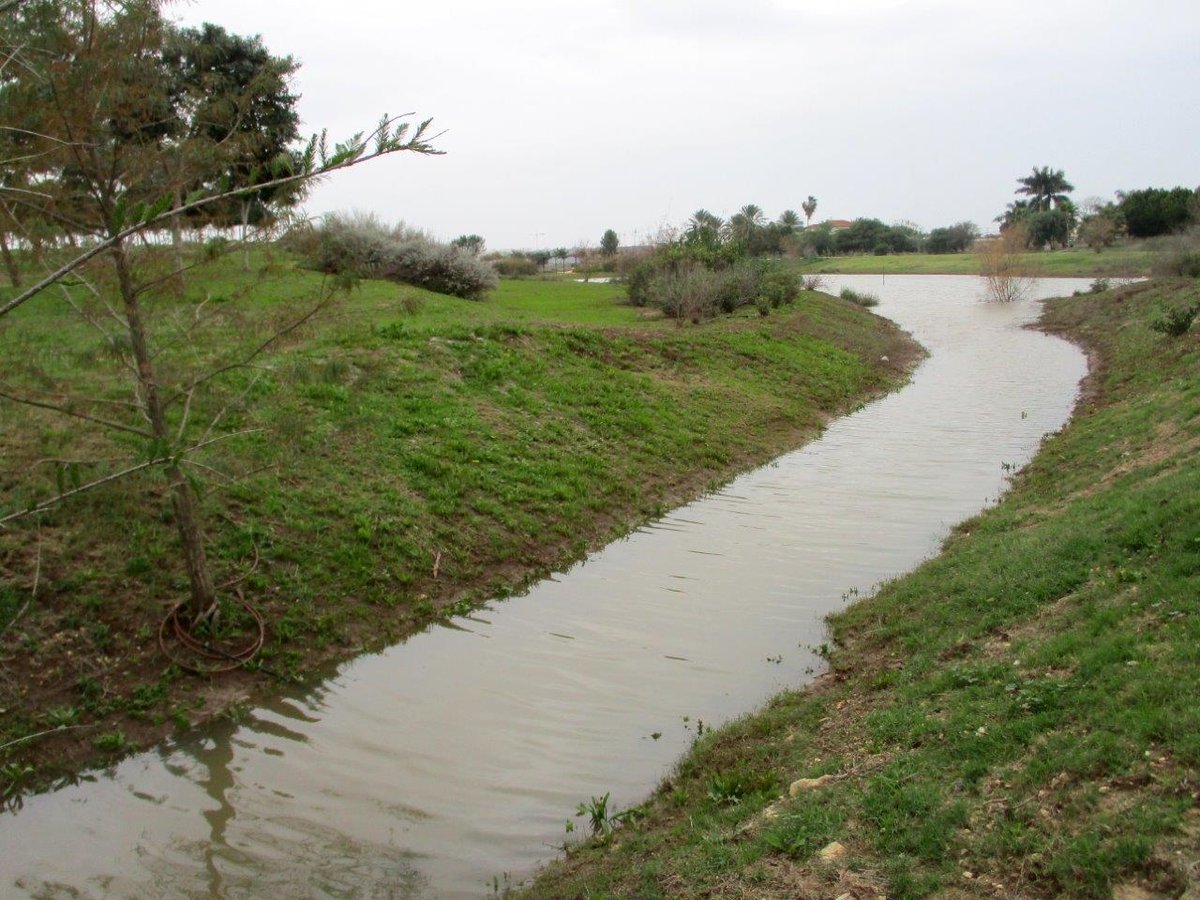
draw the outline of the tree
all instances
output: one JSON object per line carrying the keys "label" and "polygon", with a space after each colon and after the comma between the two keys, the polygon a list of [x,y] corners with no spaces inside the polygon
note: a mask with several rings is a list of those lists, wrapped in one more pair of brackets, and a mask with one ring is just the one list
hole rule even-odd
{"label": "tree", "polygon": [[618,251],[620,241],[616,232],[612,229],[607,229],[603,234],[600,243],[601,254],[606,257],[614,257]]}
{"label": "tree", "polygon": [[1067,182],[1063,170],[1053,170],[1046,166],[1039,169],[1034,167],[1030,175],[1017,180],[1019,185],[1015,192],[1029,197],[1029,208],[1033,211],[1042,211],[1060,207],[1068,199],[1067,195],[1074,190],[1074,186]]}
{"label": "tree", "polygon": [[1065,246],[1069,241],[1077,220],[1077,210],[1068,195],[1075,187],[1066,180],[1064,171],[1045,166],[1041,168],[1034,167],[1029,176],[1017,179],[1016,194],[1023,195],[1028,199],[1013,201],[998,219],[1002,232],[1018,222],[1026,226],[1023,231],[1031,246],[1040,248],[1057,244]]}
{"label": "tree", "polygon": [[1087,246],[1099,254],[1114,243],[1119,233],[1119,225],[1115,217],[1106,211],[1097,211],[1083,219],[1079,227],[1079,238]]}
{"label": "tree", "polygon": [[1027,245],[1033,248],[1043,249],[1048,247],[1052,249],[1056,246],[1064,247],[1069,243],[1075,222],[1073,207],[1069,208],[1065,207],[1061,208],[1042,210],[1031,213],[1023,222],[1027,232]]}
{"label": "tree", "polygon": [[970,248],[979,237],[979,230],[973,222],[963,221],[947,227],[936,228],[931,231],[926,243],[926,253],[955,253],[962,252]]}
{"label": "tree", "polygon": [[[385,116],[373,133],[328,148],[324,133],[263,171],[257,142],[226,141],[246,154],[221,157],[226,178],[177,198],[209,160],[201,156],[166,176],[161,163],[162,144],[175,124],[160,67],[167,29],[155,0],[128,0],[111,4],[93,0],[26,0],[0,29],[0,105],[9,124],[27,137],[25,175],[35,173],[37,191],[0,187],[0,194],[70,241],[85,236],[86,244],[0,306],[0,320],[55,287],[119,354],[134,387],[122,399],[86,393],[76,385],[34,386],[0,383],[0,400],[20,403],[121,434],[125,451],[135,448],[128,464],[0,517],[0,525],[48,509],[67,498],[142,471],[158,469],[165,477],[190,588],[187,617],[191,627],[215,617],[218,600],[206,552],[192,454],[231,433],[221,429],[228,405],[206,421],[197,421],[198,397],[233,372],[245,372],[273,342],[317,313],[332,295],[324,292],[307,313],[261,340],[254,336],[236,355],[200,372],[186,369],[195,330],[207,322],[199,308],[177,318],[153,301],[164,280],[155,268],[155,253],[134,243],[180,216],[205,214],[268,192],[300,189],[312,179],[395,152],[438,153],[427,140],[428,120],[415,128]],[[180,333],[155,345],[154,323],[180,321]],[[70,279],[84,291],[85,301],[77,301],[65,280]]]}
{"label": "tree", "polygon": [[464,234],[455,239],[451,242],[451,246],[461,249],[473,256],[479,257],[483,252],[485,247],[485,239],[481,236],[477,234]]}
{"label": "tree", "polygon": [[817,208],[818,200],[810,194],[807,199],[803,202],[801,206],[806,218],[806,227],[811,226],[811,220]]}
{"label": "tree", "polygon": [[552,253],[553,257],[559,261],[559,271],[562,272],[565,267],[565,261],[570,255],[569,250],[564,247],[554,248]]}
{"label": "tree", "polygon": [[1151,188],[1123,193],[1117,208],[1124,221],[1129,234],[1134,237],[1150,237],[1179,231],[1197,220],[1193,206],[1194,196],[1193,191],[1185,187],[1170,189]]}
{"label": "tree", "polygon": [[781,213],[778,220],[779,224],[785,227],[790,232],[796,230],[800,225],[800,220],[799,215],[793,210],[789,209]]}
{"label": "tree", "polygon": [[887,241],[890,229],[881,220],[869,218],[861,218],[855,220],[849,227],[833,234],[837,253],[873,253],[877,246],[888,246]]}
{"label": "tree", "polygon": [[[179,166],[181,157],[200,167],[192,173],[192,189],[211,188],[219,182],[232,187],[248,187],[268,179],[272,164],[287,154],[290,146],[299,138],[299,116],[294,107],[298,97],[290,91],[288,81],[299,66],[291,57],[273,57],[258,38],[234,35],[217,25],[206,23],[199,28],[169,31],[162,53],[169,102],[177,120],[171,130],[164,157]],[[241,224],[243,241],[251,223],[262,224],[271,221],[273,204],[292,205],[300,199],[300,184],[292,183],[243,192],[227,203],[210,205],[203,212],[204,220],[220,225]],[[173,235],[178,246],[178,226]]]}
{"label": "tree", "polygon": [[753,241],[756,232],[765,225],[765,217],[761,208],[754,204],[747,204],[731,217],[727,224],[727,230],[731,240],[748,247]]}
{"label": "tree", "polygon": [[720,246],[725,223],[722,218],[710,212],[702,207],[692,215],[684,232],[683,239],[688,246],[715,250]]}

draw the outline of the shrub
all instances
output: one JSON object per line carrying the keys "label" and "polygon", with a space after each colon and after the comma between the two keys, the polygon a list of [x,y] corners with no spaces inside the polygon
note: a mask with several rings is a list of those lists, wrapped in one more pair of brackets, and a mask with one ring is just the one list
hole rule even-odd
{"label": "shrub", "polygon": [[497,276],[490,264],[467,252],[422,238],[417,238],[398,243],[394,246],[392,254],[385,264],[382,278],[423,287],[436,292],[471,299],[478,299],[496,286]]}
{"label": "shrub", "polygon": [[765,298],[773,309],[792,303],[798,297],[800,286],[797,277],[782,266],[774,265],[767,265],[761,273],[760,288],[760,297]]}
{"label": "shrub", "polygon": [[373,215],[354,213],[348,215],[330,214],[318,225],[297,233],[288,244],[314,268],[325,273],[392,280],[459,297],[477,299],[495,286],[498,277],[491,265],[465,250],[436,242],[421,232],[407,228],[402,224],[389,228]]}
{"label": "shrub", "polygon": [[649,305],[651,301],[655,282],[663,273],[664,269],[661,261],[654,257],[638,259],[634,265],[624,267],[622,274],[626,285],[627,295],[632,305],[642,307]]}
{"label": "shrub", "polygon": [[800,289],[806,291],[822,291],[825,287],[825,281],[822,275],[818,274],[804,275],[800,280]]}
{"label": "shrub", "polygon": [[492,266],[501,277],[513,278],[530,277],[536,275],[539,271],[536,263],[523,256],[513,254],[513,255],[496,258],[491,260]]}
{"label": "shrub", "polygon": [[719,306],[718,301],[722,286],[722,276],[701,266],[693,264],[665,270],[649,282],[650,301],[670,318],[687,319],[697,322],[704,318],[714,315]]}
{"label": "shrub", "polygon": [[1200,251],[1178,248],[1161,253],[1154,262],[1153,271],[1155,275],[1163,277],[1200,278]]}
{"label": "shrub", "polygon": [[712,269],[697,261],[661,253],[642,261],[627,279],[627,288],[632,304],[660,308],[667,317],[697,321],[722,313],[730,313],[747,306],[755,306],[761,315],[795,300],[800,291],[797,277],[775,261],[745,260],[726,268]]}
{"label": "shrub", "polygon": [[860,292],[848,287],[842,289],[839,295],[841,298],[865,308],[873,307],[878,305],[880,301],[876,295],[865,292]]}
{"label": "shrub", "polygon": [[1182,336],[1189,331],[1200,310],[1200,302],[1185,306],[1161,307],[1155,311],[1154,316],[1149,323],[1149,327],[1154,331],[1174,337]]}

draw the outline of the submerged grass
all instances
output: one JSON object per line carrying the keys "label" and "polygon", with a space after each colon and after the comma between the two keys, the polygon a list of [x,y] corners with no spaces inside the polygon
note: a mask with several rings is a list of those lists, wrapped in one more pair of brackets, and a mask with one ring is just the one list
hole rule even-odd
{"label": "submerged grass", "polygon": [[[399,639],[435,619],[518,589],[676,504],[813,437],[828,418],[898,384],[918,350],[906,335],[849,303],[809,292],[786,312],[680,328],[625,305],[616,285],[522,280],[503,283],[481,304],[381,282],[366,282],[272,351],[255,372],[231,372],[225,428],[246,434],[213,447],[202,459],[211,468],[249,473],[228,487],[201,475],[211,557],[219,584],[259,566],[236,588],[262,610],[267,622],[267,643],[252,669],[209,683],[185,676],[158,655],[154,635],[166,606],[187,592],[162,484],[152,473],[92,492],[32,521],[0,532],[0,746],[0,792],[9,794],[100,756],[117,754],[240,702],[270,680],[318,675],[324,664]],[[302,308],[321,280],[279,258],[260,261],[250,277],[229,260],[191,279],[187,298],[160,300],[153,313],[159,323],[189,318],[202,303],[213,324],[187,344],[187,356],[203,365],[241,342],[252,344]],[[121,400],[129,387],[108,341],[81,323],[62,299],[48,295],[6,319],[0,378],[29,387],[69,385]],[[56,491],[52,460],[128,458],[128,443],[27,408],[3,406],[0,489],[6,510]],[[196,416],[216,412],[197,403]]]}
{"label": "submerged grass", "polygon": [[[636,819],[603,845],[584,845],[550,867],[528,890],[533,897],[1021,896],[1177,896],[1200,889],[1200,519],[1200,334],[1167,337],[1150,329],[1156,306],[1195,303],[1200,287],[1194,282],[1136,284],[1118,291],[1051,301],[1043,325],[1083,343],[1094,360],[1086,394],[1070,426],[1049,440],[1000,505],[961,525],[938,557],[833,618],[832,671],[811,688],[778,696],[767,708],[702,739]],[[715,799],[710,785],[733,776],[757,787],[731,806]]]}

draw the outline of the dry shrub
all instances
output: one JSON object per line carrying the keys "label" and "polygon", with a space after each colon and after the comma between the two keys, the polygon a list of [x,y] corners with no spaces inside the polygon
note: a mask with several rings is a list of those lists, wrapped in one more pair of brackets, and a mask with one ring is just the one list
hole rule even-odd
{"label": "dry shrub", "polygon": [[1022,257],[1027,245],[1028,235],[1026,227],[1020,222],[1007,227],[998,238],[978,242],[976,248],[981,257],[981,276],[985,279],[986,298],[998,302],[1013,302],[1024,298],[1031,288],[1033,279],[1023,272]]}

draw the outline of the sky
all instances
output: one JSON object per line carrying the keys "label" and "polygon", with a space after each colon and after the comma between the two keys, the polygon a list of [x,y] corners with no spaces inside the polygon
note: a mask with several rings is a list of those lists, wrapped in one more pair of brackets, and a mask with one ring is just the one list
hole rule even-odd
{"label": "sky", "polygon": [[420,228],[446,241],[466,232],[484,235],[489,249],[596,246],[606,228],[615,229],[624,244],[638,243],[704,208],[725,217],[751,202],[773,217],[815,195],[819,203],[814,219],[871,217],[929,228],[970,219],[986,231],[1013,196],[1016,179],[1043,165],[1064,170],[1080,201],[1130,189],[1200,184],[1200,2],[1191,0],[1002,0],[990,4],[955,0],[572,0],[437,0],[433,2],[270,0],[198,0],[171,4],[167,14],[186,25],[210,21],[238,34],[259,34],[270,51],[301,63],[294,82],[305,133],[327,128],[332,139],[371,129],[383,113],[432,117],[443,157],[394,154],[337,174],[315,188],[304,205],[310,215],[357,209]]}

